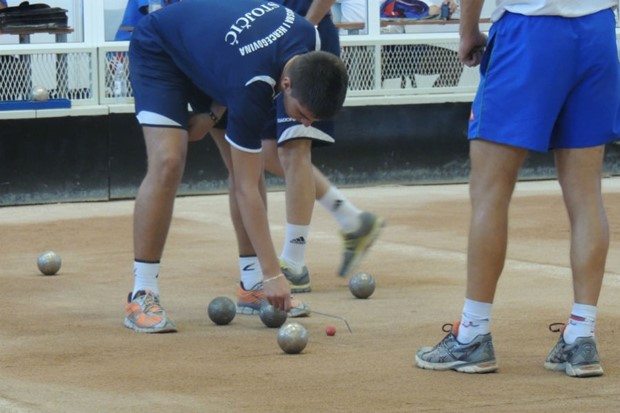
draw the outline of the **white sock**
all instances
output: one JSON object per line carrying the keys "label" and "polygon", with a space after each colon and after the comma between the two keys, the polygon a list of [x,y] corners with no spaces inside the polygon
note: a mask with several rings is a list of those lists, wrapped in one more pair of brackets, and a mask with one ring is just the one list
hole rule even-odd
{"label": "white sock", "polygon": [[488,303],[471,300],[466,298],[463,308],[462,316],[458,330],[457,340],[462,343],[469,343],[479,335],[483,335],[489,333],[489,327],[492,309],[492,303]]}
{"label": "white sock", "polygon": [[362,211],[357,208],[335,187],[331,186],[324,196],[319,201],[320,205],[324,207],[335,218],[343,232],[351,232],[357,230],[360,224],[359,217]]}
{"label": "white sock", "polygon": [[567,344],[573,344],[578,337],[594,337],[597,312],[597,306],[574,303],[572,308],[571,315],[566,325],[563,335],[564,339]]}
{"label": "white sock", "polygon": [[152,263],[148,262],[134,261],[134,286],[132,294],[132,298],[137,292],[143,290],[149,290],[156,294],[159,294],[159,287],[158,280],[160,269],[160,262]]}
{"label": "white sock", "polygon": [[262,281],[263,275],[261,267],[257,256],[239,256],[240,279],[244,289],[248,290],[255,286],[258,283]]}
{"label": "white sock", "polygon": [[305,264],[305,253],[309,230],[309,225],[296,225],[287,223],[286,228],[286,235],[284,247],[280,258],[296,273],[301,273],[302,269]]}

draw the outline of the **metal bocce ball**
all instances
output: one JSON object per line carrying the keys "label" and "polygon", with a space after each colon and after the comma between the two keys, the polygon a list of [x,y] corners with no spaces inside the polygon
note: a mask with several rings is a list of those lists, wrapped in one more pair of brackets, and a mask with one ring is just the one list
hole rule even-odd
{"label": "metal bocce ball", "polygon": [[371,296],[375,290],[376,285],[374,277],[370,274],[365,272],[361,272],[356,274],[350,279],[349,284],[349,288],[352,294],[356,297],[361,299],[365,299]]}
{"label": "metal bocce ball", "polygon": [[287,319],[287,313],[284,311],[276,308],[269,304],[265,304],[261,306],[259,314],[260,318],[264,325],[270,328],[279,328],[284,324]]}
{"label": "metal bocce ball", "polygon": [[32,90],[32,100],[37,101],[47,101],[49,98],[49,92],[45,87],[41,86],[34,86]]}
{"label": "metal bocce ball", "polygon": [[285,353],[292,354],[297,354],[304,350],[308,341],[308,334],[306,328],[299,323],[293,322],[294,323],[289,323],[281,327],[278,333],[277,340],[280,347]]}
{"label": "metal bocce ball", "polygon": [[47,275],[55,275],[59,270],[62,262],[61,258],[58,254],[53,251],[46,251],[39,255],[37,259],[37,264],[38,268],[42,274]]}
{"label": "metal bocce ball", "polygon": [[228,297],[221,296],[217,297],[210,302],[208,306],[208,316],[215,324],[220,325],[225,325],[230,323],[234,318],[236,314],[236,304]]}

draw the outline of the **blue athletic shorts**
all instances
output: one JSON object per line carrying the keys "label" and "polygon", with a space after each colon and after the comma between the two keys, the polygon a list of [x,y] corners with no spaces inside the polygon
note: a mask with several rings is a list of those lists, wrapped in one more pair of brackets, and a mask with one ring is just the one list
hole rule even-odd
{"label": "blue athletic shorts", "polygon": [[552,16],[526,16],[507,12],[491,28],[485,52],[480,66],[481,80],[473,103],[469,124],[469,139],[479,138],[494,142],[543,152],[555,148],[577,148],[597,146],[617,139],[620,134],[620,67],[616,42],[614,14],[610,9],[583,17],[567,18]]}
{"label": "blue athletic shorts", "polygon": [[140,124],[144,126],[161,126],[187,129],[189,116],[188,103],[195,112],[206,112],[210,107],[212,99],[197,88],[189,78],[180,71],[168,55],[153,41],[131,42],[129,52],[130,74],[134,95],[136,115]]}

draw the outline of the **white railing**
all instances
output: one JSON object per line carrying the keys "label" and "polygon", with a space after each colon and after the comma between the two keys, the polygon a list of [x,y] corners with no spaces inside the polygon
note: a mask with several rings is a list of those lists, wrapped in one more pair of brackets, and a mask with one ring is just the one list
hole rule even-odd
{"label": "white railing", "polygon": [[[341,35],[342,56],[350,73],[350,86],[345,106],[409,104],[472,101],[479,79],[478,68],[463,67],[457,60],[458,34],[456,24],[433,26],[432,32],[414,24],[407,26],[404,34],[384,34],[378,13],[378,0],[370,0],[367,34]],[[72,116],[95,113],[133,112],[133,96],[129,79],[129,67],[127,59],[128,42],[112,42],[105,39],[103,18],[105,7],[104,0],[83,1],[84,31],[83,42],[42,44],[4,44],[0,50],[0,71],[3,75],[0,87],[0,102],[10,100],[27,100],[31,98],[32,88],[43,85],[49,92],[50,98],[70,99],[71,109],[46,110],[44,116]],[[40,111],[12,111],[0,110],[0,118],[36,117]],[[616,33],[620,44],[620,27]]]}

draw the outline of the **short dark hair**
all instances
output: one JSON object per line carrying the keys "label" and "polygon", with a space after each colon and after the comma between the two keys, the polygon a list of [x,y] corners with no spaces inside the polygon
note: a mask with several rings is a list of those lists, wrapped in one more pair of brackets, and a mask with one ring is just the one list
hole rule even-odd
{"label": "short dark hair", "polygon": [[291,80],[292,88],[291,94],[318,119],[327,119],[336,115],[341,109],[345,99],[348,86],[348,74],[345,66],[341,59],[334,54],[322,51],[314,51],[298,56],[291,64],[289,70],[289,76]]}

